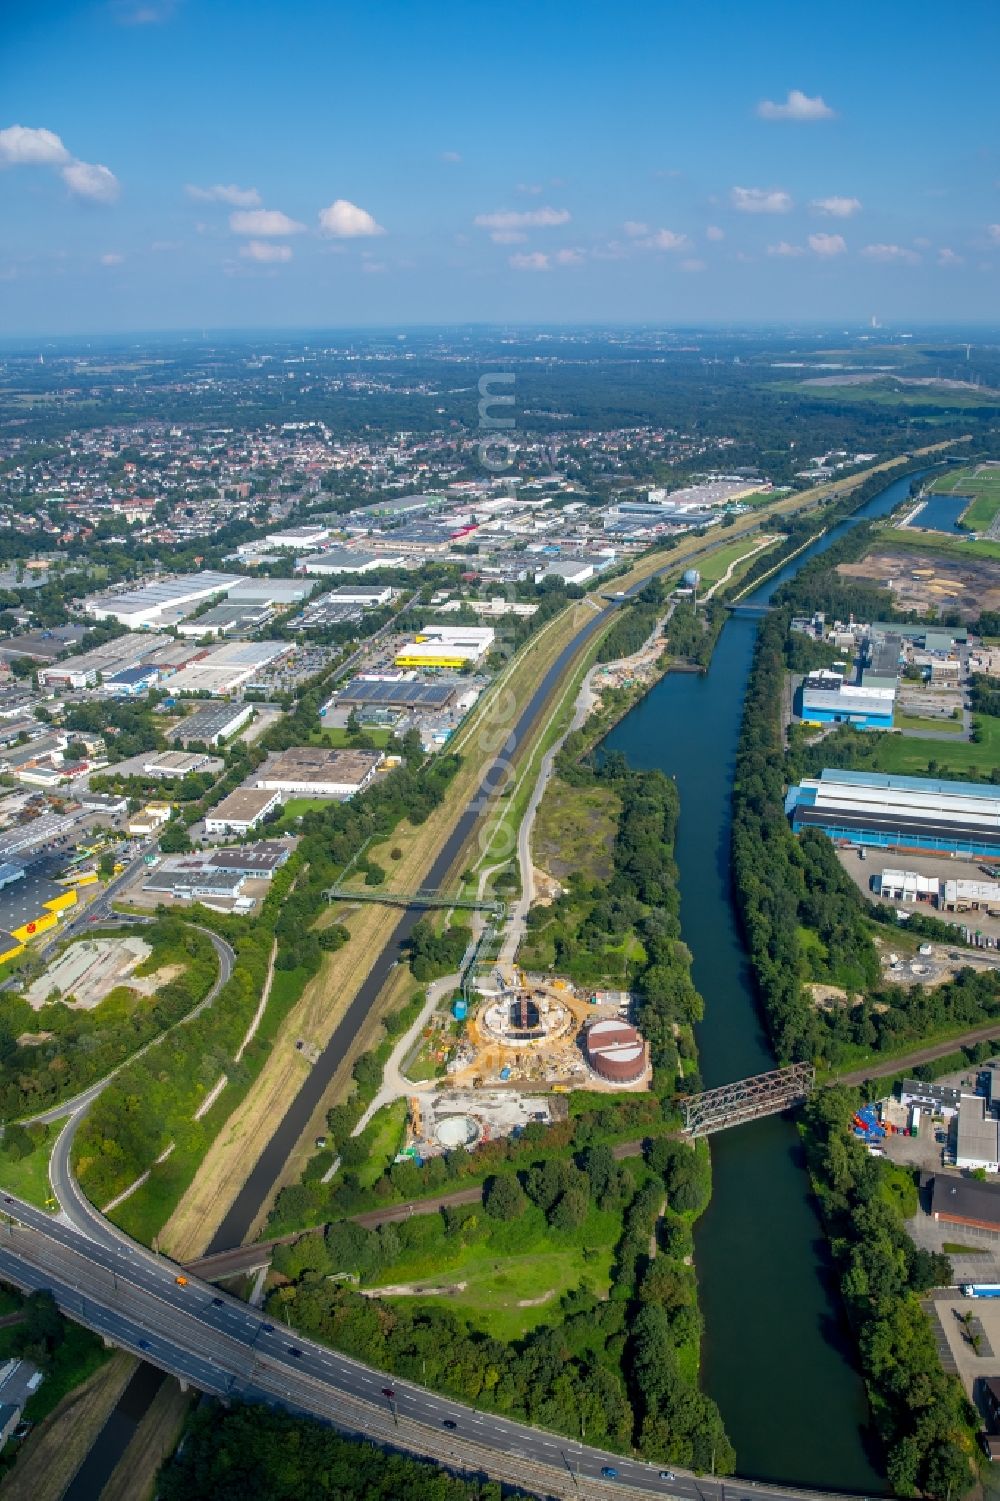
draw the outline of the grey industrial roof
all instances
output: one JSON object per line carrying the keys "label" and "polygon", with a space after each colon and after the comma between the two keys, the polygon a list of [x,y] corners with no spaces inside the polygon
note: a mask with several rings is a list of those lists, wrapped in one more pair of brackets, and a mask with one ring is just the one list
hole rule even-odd
{"label": "grey industrial roof", "polygon": [[932,1214],[946,1214],[1000,1225],[1000,1187],[983,1183],[976,1180],[937,1174],[934,1178],[932,1188]]}

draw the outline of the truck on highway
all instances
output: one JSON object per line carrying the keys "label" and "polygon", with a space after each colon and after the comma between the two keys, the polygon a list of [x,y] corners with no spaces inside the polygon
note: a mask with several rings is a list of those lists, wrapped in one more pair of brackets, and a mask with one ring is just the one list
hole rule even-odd
{"label": "truck on highway", "polygon": [[962,1284],[961,1289],[962,1294],[967,1297],[1000,1298],[1000,1284]]}

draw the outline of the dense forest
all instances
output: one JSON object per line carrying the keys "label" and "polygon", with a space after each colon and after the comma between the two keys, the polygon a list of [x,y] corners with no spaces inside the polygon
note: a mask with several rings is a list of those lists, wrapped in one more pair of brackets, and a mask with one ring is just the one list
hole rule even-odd
{"label": "dense forest", "polygon": [[203,1398],[187,1422],[181,1445],[158,1475],[156,1495],[163,1501],[245,1501],[249,1494],[271,1501],[298,1501],[314,1497],[321,1501],[455,1501],[519,1501],[522,1493],[494,1482],[452,1477],[434,1465],[376,1448],[373,1444],[345,1438],[320,1423],[257,1405],[222,1405]]}

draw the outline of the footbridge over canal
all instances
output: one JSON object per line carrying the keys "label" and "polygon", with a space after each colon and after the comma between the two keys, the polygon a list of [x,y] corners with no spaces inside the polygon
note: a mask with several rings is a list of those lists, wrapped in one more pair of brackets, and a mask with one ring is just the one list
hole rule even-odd
{"label": "footbridge over canal", "polygon": [[750,1077],[691,1096],[681,1101],[684,1114],[684,1130],[691,1138],[704,1136],[767,1116],[780,1113],[805,1099],[813,1089],[815,1082],[815,1069],[811,1064],[800,1063]]}

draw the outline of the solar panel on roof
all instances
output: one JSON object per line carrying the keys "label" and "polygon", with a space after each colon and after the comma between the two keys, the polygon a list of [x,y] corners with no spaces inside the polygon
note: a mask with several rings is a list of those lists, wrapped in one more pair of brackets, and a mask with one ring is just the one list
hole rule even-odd
{"label": "solar panel on roof", "polygon": [[406,680],[400,681],[364,680],[355,678],[339,694],[342,700],[366,703],[417,705],[438,707],[448,703],[456,690],[452,684],[430,684]]}

